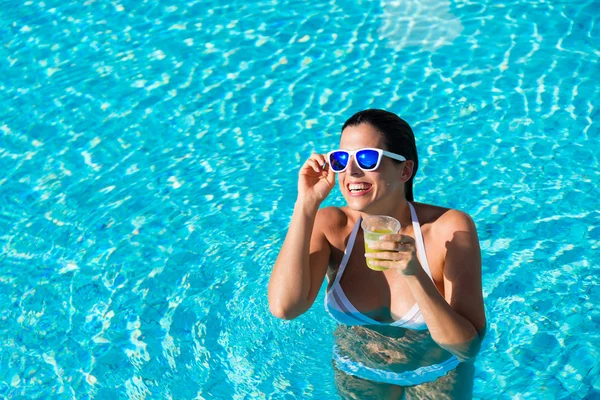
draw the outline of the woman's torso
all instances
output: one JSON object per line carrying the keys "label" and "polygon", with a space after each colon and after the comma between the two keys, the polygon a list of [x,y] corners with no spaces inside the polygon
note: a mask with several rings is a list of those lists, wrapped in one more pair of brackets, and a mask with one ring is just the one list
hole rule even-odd
{"label": "woman's torso", "polygon": [[[398,372],[412,370],[422,366],[438,363],[451,357],[450,353],[444,350],[432,340],[427,330],[416,330],[386,325],[372,325],[348,326],[341,324],[336,331],[337,350],[345,355],[370,367],[390,369]],[[374,271],[366,267],[363,233],[359,228],[353,247],[338,284],[348,301],[361,313],[374,320],[385,323],[396,321],[412,309],[416,302],[402,276],[396,270]],[[444,295],[443,278],[444,244],[436,242],[434,233],[436,220],[448,209],[413,202],[419,223],[432,280],[439,292]],[[325,233],[332,247],[328,273],[329,282],[328,291],[334,282],[352,231],[360,217],[358,213],[346,208],[338,209],[338,217]],[[406,224],[399,233],[415,238],[415,230],[411,224]],[[419,254],[420,263],[424,263]]]}

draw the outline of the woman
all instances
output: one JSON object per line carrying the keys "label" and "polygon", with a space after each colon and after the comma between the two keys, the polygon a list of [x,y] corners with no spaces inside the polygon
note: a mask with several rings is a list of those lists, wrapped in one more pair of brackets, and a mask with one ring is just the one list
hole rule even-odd
{"label": "woman", "polygon": [[[419,166],[414,135],[409,125],[395,114],[383,110],[369,109],[353,115],[343,126],[339,150],[327,154],[312,154],[299,172],[298,196],[287,235],[274,267],[269,284],[269,303],[272,314],[278,318],[294,319],[312,306],[326,275],[329,281],[325,304],[327,310],[340,324],[335,334],[334,363],[337,385],[342,398],[471,398],[473,377],[473,361],[484,335],[486,322],[481,284],[481,257],[476,229],[471,218],[461,211],[413,202],[413,180]],[[366,254],[360,221],[368,215],[388,215],[401,222],[401,231],[383,236],[377,246],[380,252]],[[334,186],[336,173],[347,207],[318,208]],[[378,272],[366,267],[366,256],[384,271]]]}

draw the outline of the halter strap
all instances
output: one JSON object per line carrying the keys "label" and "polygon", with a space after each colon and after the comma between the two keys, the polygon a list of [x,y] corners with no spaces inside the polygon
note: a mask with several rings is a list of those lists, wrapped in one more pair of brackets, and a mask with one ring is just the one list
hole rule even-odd
{"label": "halter strap", "polygon": [[432,274],[429,266],[425,250],[424,242],[423,238],[422,233],[416,212],[412,204],[408,202],[410,208],[413,227],[415,238],[417,250],[421,265],[429,277],[432,278]]}
{"label": "halter strap", "polygon": [[347,265],[350,256],[352,251],[357,234],[361,223],[362,217],[359,217],[350,236],[345,250],[344,255],[342,260],[333,285],[339,284],[339,282]]}

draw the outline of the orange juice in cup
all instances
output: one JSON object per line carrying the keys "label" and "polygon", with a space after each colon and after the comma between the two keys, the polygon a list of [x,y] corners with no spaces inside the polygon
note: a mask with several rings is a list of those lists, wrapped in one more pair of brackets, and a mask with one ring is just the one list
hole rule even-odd
{"label": "orange juice in cup", "polygon": [[[374,216],[365,217],[361,223],[361,227],[363,231],[365,243],[365,249],[366,253],[372,253],[381,252],[387,250],[372,249],[370,245],[378,242],[381,235],[390,234],[394,234],[399,231],[401,226],[399,221],[392,217],[375,215],[377,216]],[[372,259],[367,258],[367,266],[371,269],[377,271],[385,271],[387,268],[372,265]]]}

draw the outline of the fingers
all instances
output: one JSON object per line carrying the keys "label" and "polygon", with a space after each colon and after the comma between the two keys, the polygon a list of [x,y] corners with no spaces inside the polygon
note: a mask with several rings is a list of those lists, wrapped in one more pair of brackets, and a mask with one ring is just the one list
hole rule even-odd
{"label": "fingers", "polygon": [[332,168],[329,168],[329,166],[326,162],[324,167],[327,171],[328,172],[327,179],[329,183],[333,186],[335,184],[336,176],[337,175],[333,170]]}
{"label": "fingers", "polygon": [[369,247],[372,249],[381,250],[386,250],[396,252],[411,252],[415,248],[412,243],[385,241],[375,242],[369,243]]}
{"label": "fingers", "polygon": [[327,165],[325,155],[316,153],[313,153],[305,163],[302,169],[310,168],[314,170],[314,172],[319,173],[324,170]]}
{"label": "fingers", "polygon": [[370,263],[369,264],[375,267],[389,268],[393,268],[395,266],[395,262],[390,261],[372,260],[368,262]]}
{"label": "fingers", "polygon": [[317,173],[321,172],[321,168],[318,162],[312,158],[307,161],[307,162],[310,167]]}
{"label": "fingers", "polygon": [[317,164],[319,171],[324,170],[327,165],[326,157],[327,156],[323,154],[313,153],[309,159],[314,160]]}
{"label": "fingers", "polygon": [[[365,253],[365,257],[369,259],[374,259],[378,260],[395,262],[400,261],[408,261],[412,258],[412,254],[408,253],[396,252],[383,252],[369,253]],[[385,266],[384,264],[380,266]]]}
{"label": "fingers", "polygon": [[406,244],[415,244],[415,240],[411,237],[406,235],[398,234],[385,234],[387,235],[383,235],[379,236],[379,240],[382,241],[389,241],[401,243]]}
{"label": "fingers", "polygon": [[373,249],[382,250],[386,250],[398,252],[412,252],[415,248],[415,242],[413,238],[409,236],[400,234],[387,234],[379,236],[379,240],[374,242],[369,243],[369,247]]}

